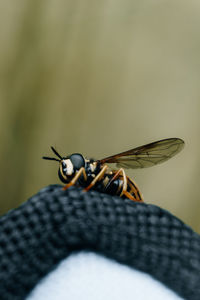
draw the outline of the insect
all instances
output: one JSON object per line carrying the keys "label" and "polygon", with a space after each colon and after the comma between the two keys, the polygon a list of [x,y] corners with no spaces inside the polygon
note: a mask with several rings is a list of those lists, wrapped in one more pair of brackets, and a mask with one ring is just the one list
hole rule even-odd
{"label": "insect", "polygon": [[[183,139],[175,138],[168,138],[170,139],[165,139],[141,146],[121,153],[98,160],[95,160],[84,158],[82,154],[76,153],[62,157],[52,146],[51,148],[57,158],[44,156],[43,159],[58,161],[59,165],[58,174],[60,179],[65,185],[63,189],[65,190],[73,185],[77,185],[83,187],[86,192],[92,189],[112,195],[117,195],[123,198],[127,198],[139,202],[143,202],[143,198],[135,182],[126,175],[124,169],[133,169],[150,167],[161,163],[169,159],[182,150],[184,143]],[[117,170],[111,168],[107,165],[115,163],[118,168]]]}

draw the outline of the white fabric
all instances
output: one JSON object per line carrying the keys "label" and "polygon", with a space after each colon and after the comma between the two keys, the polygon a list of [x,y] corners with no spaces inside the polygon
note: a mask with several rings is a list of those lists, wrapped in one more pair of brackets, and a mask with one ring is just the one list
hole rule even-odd
{"label": "white fabric", "polygon": [[80,253],[73,254],[61,262],[55,270],[50,273],[38,284],[27,298],[26,300],[42,300],[46,299],[51,300],[122,300],[131,300],[135,299],[140,300],[155,300],[159,299],[166,300],[178,300],[182,299],[162,284],[146,274],[91,252],[78,252]]}

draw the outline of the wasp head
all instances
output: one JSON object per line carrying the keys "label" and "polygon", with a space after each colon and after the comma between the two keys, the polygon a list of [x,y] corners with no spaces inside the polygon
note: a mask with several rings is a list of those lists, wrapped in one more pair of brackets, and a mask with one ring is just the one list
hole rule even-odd
{"label": "wasp head", "polygon": [[59,159],[50,157],[43,157],[43,159],[58,161],[59,163],[58,175],[60,179],[63,183],[67,183],[71,181],[77,170],[78,170],[82,167],[85,167],[86,162],[85,161],[84,157],[80,154],[79,153],[75,153],[71,155],[66,157],[62,157],[52,146],[51,148],[52,150],[56,155]]}

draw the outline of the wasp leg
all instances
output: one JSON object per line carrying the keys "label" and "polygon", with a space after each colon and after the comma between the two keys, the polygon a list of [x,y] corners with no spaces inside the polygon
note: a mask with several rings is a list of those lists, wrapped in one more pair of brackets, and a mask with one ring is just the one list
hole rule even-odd
{"label": "wasp leg", "polygon": [[125,191],[124,190],[124,195],[131,200],[136,201],[137,201],[129,192]]}
{"label": "wasp leg", "polygon": [[111,183],[115,180],[120,177],[120,173],[123,177],[123,186],[122,191],[120,195],[120,198],[127,190],[127,178],[125,172],[123,168],[120,168],[115,174],[107,185],[105,189],[106,190]]}
{"label": "wasp leg", "polygon": [[85,170],[85,168],[83,167],[81,167],[74,177],[71,181],[72,182],[70,182],[63,187],[63,190],[65,190],[69,188],[71,186],[75,184],[82,174],[83,174],[85,180],[87,180],[87,176]]}
{"label": "wasp leg", "polygon": [[[131,189],[130,192],[127,192],[127,191],[124,193],[128,198],[137,202],[144,202],[143,198],[140,192],[138,187],[137,186],[137,185],[133,180],[128,177],[127,176],[127,180],[130,188]],[[131,194],[131,191],[135,196],[134,198]]]}
{"label": "wasp leg", "polygon": [[98,181],[103,177],[105,173],[108,168],[108,167],[106,164],[94,179],[84,190],[85,191],[89,191],[96,183]]}

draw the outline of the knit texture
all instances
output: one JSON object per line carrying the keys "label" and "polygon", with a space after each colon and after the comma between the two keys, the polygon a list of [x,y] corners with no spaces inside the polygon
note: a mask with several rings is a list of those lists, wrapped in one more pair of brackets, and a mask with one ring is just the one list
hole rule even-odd
{"label": "knit texture", "polygon": [[60,185],[53,185],[45,188],[18,208],[9,212],[0,219],[0,296],[2,300],[24,299],[39,280],[54,268],[64,258],[76,250],[85,249],[91,250],[148,273],[186,299],[200,300],[200,237],[181,221],[166,211],[156,206],[102,194],[94,191],[84,192],[81,188],[72,187],[66,191],[62,190]]}

